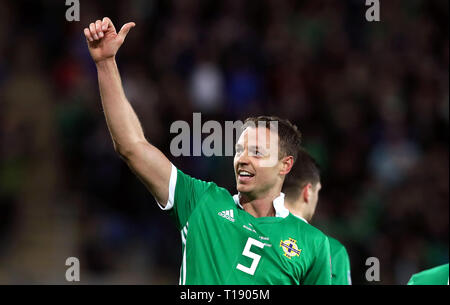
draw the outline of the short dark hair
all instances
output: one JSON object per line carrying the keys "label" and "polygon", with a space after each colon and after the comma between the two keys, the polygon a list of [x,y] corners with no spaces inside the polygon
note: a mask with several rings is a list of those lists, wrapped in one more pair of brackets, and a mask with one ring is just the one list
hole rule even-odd
{"label": "short dark hair", "polygon": [[296,125],[292,124],[289,120],[280,118],[276,116],[259,116],[257,117],[250,117],[245,120],[241,130],[245,130],[249,126],[259,127],[259,123],[264,123],[264,127],[270,128],[270,122],[277,122],[278,126],[279,148],[281,153],[280,158],[288,156],[293,156],[294,162],[296,161],[298,152],[301,147],[301,142],[302,136],[299,130]]}
{"label": "short dark hair", "polygon": [[311,155],[302,147],[298,152],[298,159],[294,164],[291,170],[287,175],[284,182],[282,191],[288,199],[296,200],[300,196],[301,192],[306,185],[310,183],[314,186],[320,182],[320,167]]}

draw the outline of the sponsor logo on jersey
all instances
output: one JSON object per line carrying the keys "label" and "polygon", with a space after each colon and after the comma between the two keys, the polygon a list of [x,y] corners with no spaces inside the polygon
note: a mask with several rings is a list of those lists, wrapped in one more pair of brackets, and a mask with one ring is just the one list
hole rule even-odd
{"label": "sponsor logo on jersey", "polygon": [[281,240],[280,243],[280,247],[283,249],[284,255],[285,256],[290,259],[295,256],[299,256],[302,250],[298,248],[297,244],[297,241],[291,238],[287,239],[289,240]]}
{"label": "sponsor logo on jersey", "polygon": [[234,216],[234,212],[231,208],[230,210],[227,210],[219,212],[218,215],[223,217],[228,220],[232,222],[235,222]]}

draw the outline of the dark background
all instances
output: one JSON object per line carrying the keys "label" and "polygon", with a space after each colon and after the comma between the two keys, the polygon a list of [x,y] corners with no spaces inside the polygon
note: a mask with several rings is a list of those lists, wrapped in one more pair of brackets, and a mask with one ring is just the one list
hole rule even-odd
{"label": "dark background", "polygon": [[81,22],[66,22],[64,1],[0,1],[0,284],[65,284],[66,257],[77,256],[81,264],[81,283],[177,284],[181,260],[181,238],[170,218],[157,207],[151,195],[114,152],[101,108],[95,68],[87,49],[82,29],[93,21],[108,15],[118,29],[128,20],[136,23],[119,52],[117,60],[127,96],[140,118],[148,139],[165,153],[176,166],[194,177],[213,181],[235,193],[232,157],[172,157],[168,146],[175,135],[170,133],[170,125],[178,119],[192,123],[192,112],[202,112],[202,122],[212,119],[222,122],[242,120],[249,115],[277,115],[289,119],[301,129],[304,145],[321,165],[323,187],[313,224],[345,245],[350,256],[353,284],[373,284],[365,280],[366,258],[375,256],[381,263],[380,284],[405,284],[413,273],[449,262],[449,189],[448,139],[449,115],[449,45],[448,0],[381,0],[381,22],[366,22],[364,0],[274,1],[218,1],[196,0],[170,1],[81,1]]}

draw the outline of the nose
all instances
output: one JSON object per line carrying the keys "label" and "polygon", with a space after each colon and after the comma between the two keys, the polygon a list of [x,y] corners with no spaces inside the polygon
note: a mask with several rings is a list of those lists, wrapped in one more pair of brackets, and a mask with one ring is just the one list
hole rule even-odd
{"label": "nose", "polygon": [[242,153],[237,156],[237,164],[240,165],[245,165],[249,163],[249,159],[247,149],[245,149]]}

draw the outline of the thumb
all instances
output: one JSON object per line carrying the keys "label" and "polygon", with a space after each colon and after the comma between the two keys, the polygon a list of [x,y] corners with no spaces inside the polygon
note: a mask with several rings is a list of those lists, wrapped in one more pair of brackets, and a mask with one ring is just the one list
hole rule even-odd
{"label": "thumb", "polygon": [[134,22],[131,22],[124,24],[118,34],[119,37],[124,40],[131,28],[132,28],[136,25],[135,24]]}

